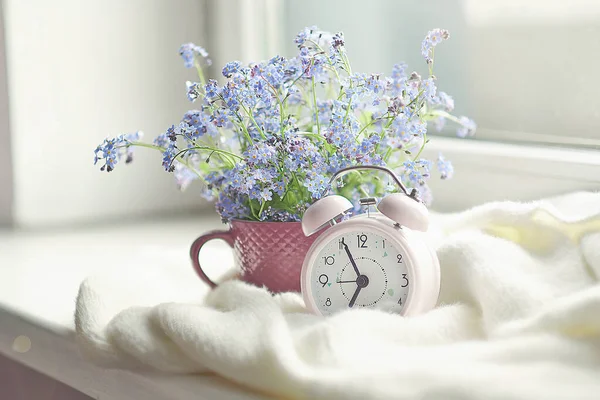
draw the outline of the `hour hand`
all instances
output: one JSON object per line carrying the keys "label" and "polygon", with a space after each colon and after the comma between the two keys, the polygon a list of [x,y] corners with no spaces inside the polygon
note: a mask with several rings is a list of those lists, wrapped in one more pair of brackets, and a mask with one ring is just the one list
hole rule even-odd
{"label": "hour hand", "polygon": [[358,286],[350,301],[349,306],[349,308],[351,308],[353,307],[362,288],[361,286]]}
{"label": "hour hand", "polygon": [[345,242],[343,237],[341,242],[353,267],[353,268],[358,277],[359,276],[361,275],[355,261],[354,260],[350,252],[348,245]]}

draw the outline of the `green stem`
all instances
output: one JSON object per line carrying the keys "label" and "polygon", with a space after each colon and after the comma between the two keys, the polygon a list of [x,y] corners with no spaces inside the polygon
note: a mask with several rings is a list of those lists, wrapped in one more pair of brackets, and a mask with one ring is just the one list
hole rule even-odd
{"label": "green stem", "polygon": [[[215,153],[223,155],[227,155],[229,157],[236,158],[240,160],[244,160],[244,158],[233,153],[227,151],[212,147],[206,146],[199,146],[195,145],[194,147],[187,148],[183,150],[176,154],[176,155],[171,163],[171,166],[175,160],[181,158],[187,152],[194,150],[208,150],[212,152],[210,154]],[[230,159],[231,158],[226,158],[231,167],[235,167],[235,161]]]}
{"label": "green stem", "polygon": [[421,154],[424,149],[425,146],[427,142],[427,135],[425,132],[423,136],[423,141],[421,146],[418,152],[413,158],[413,162],[417,160]]}
{"label": "green stem", "polygon": [[370,196],[370,195],[361,184],[359,187],[359,188],[362,193],[367,197]]}
{"label": "green stem", "polygon": [[[339,75],[337,71],[337,70],[329,58],[329,57],[326,56],[325,58],[326,58],[328,64],[331,68],[335,74],[338,81],[339,83],[340,79]],[[319,44],[312,40],[308,39],[307,42],[313,43],[320,52],[326,55],[327,54],[322,48]]]}
{"label": "green stem", "polygon": [[[298,80],[299,80],[305,75],[306,71],[303,71],[302,74],[291,83],[292,84],[287,87],[290,88],[294,86]],[[286,97],[283,102],[285,103],[286,102],[288,97],[286,95]]]}
{"label": "green stem", "polygon": [[255,218],[258,222],[259,218],[256,213],[252,205],[252,201],[250,199],[249,204],[249,206],[252,214],[254,218]]}
{"label": "green stem", "polygon": [[396,118],[392,116],[388,116],[386,117],[382,116],[382,117],[374,119],[363,127],[358,133],[357,135],[357,139],[361,135],[363,131],[365,131],[368,127],[381,120],[393,118]]}
{"label": "green stem", "polygon": [[[338,72],[335,66],[331,61],[327,54],[319,44],[314,41],[309,39],[307,42],[313,43],[319,51],[320,52],[324,54],[327,61],[327,64],[329,67],[334,73],[338,82],[341,82],[341,80]],[[342,93],[342,87],[340,84],[340,92],[339,97],[341,97]]]}
{"label": "green stem", "polygon": [[352,71],[349,60],[344,50],[343,56],[343,60],[345,65],[347,69],[348,74],[351,75],[352,75]]}
{"label": "green stem", "polygon": [[[242,102],[238,100],[242,108],[246,113],[249,118],[254,124],[259,132],[263,139],[266,139],[266,135],[265,134],[256,121],[253,116],[251,112],[244,106]],[[252,143],[251,139],[250,140]]]}
{"label": "green stem", "polygon": [[266,78],[262,77],[262,78],[273,91],[273,93],[277,99],[279,105],[280,111],[280,132],[283,137],[284,129],[284,110],[283,103],[279,97],[278,92],[278,91],[275,87],[270,84]]}
{"label": "green stem", "polygon": [[287,186],[286,184],[286,189],[282,196],[280,198],[283,202],[284,200],[287,195],[289,191],[291,186],[291,181]]}
{"label": "green stem", "polygon": [[[162,147],[146,143],[140,142],[129,142],[131,143],[123,147],[135,146],[148,148],[160,151],[161,153],[165,151],[166,149]],[[190,170],[196,174],[200,180],[204,183],[206,183],[206,182],[203,177],[197,170],[193,167],[184,159],[180,157],[179,157],[178,161],[188,168]]]}
{"label": "green stem", "polygon": [[387,162],[392,153],[392,147],[389,147],[387,150],[385,155],[384,156],[384,160],[387,164]]}
{"label": "green stem", "polygon": [[307,132],[297,132],[298,135],[308,136],[309,137],[314,138],[325,143],[327,143],[327,139],[321,135],[315,133]]}
{"label": "green stem", "polygon": [[431,63],[429,65],[429,76],[431,77],[433,74],[434,55],[435,48],[435,47],[432,48]]}
{"label": "green stem", "polygon": [[406,107],[407,108],[408,108],[416,101],[417,101],[424,92],[424,89],[422,89],[417,95]]}
{"label": "green stem", "polygon": [[312,80],[312,84],[313,98],[315,109],[316,120],[317,128],[317,132],[320,136],[321,133],[319,117],[319,113],[317,101],[316,92],[315,78],[313,75]]}
{"label": "green stem", "polygon": [[347,109],[344,117],[343,124],[344,125],[345,125],[351,106],[352,100],[351,98],[347,105]]}
{"label": "green stem", "polygon": [[[251,137],[244,123],[244,121],[242,117],[239,113],[240,112],[235,111],[235,113],[240,122],[238,126],[244,134],[250,145],[253,142]],[[241,143],[240,141],[240,145],[241,147]]]}
{"label": "green stem", "polygon": [[206,82],[202,68],[196,59],[195,61],[194,59],[194,64],[197,70],[198,74],[200,80],[204,87],[206,84]]}
{"label": "green stem", "polygon": [[424,114],[424,119],[428,120],[433,118],[427,118],[430,116],[436,117],[440,116],[462,125],[462,124],[458,118],[451,114],[445,111],[441,110],[436,110],[434,109],[429,111],[425,116]]}
{"label": "green stem", "polygon": [[[252,144],[252,140],[244,123],[244,121],[242,117],[236,109],[235,112],[234,110],[236,116],[239,121],[239,123],[235,121],[232,118],[232,122],[234,122],[236,126],[238,126],[245,135],[247,140]],[[224,106],[226,103],[223,97],[219,93],[218,98],[218,99],[223,102]],[[212,104],[211,102],[211,106],[212,108]],[[240,144],[241,146],[241,141]]]}

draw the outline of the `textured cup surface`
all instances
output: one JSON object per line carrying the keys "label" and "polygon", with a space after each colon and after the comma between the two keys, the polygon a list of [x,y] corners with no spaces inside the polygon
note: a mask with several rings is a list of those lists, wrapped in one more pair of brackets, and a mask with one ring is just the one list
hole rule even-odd
{"label": "textured cup surface", "polygon": [[199,255],[201,248],[209,241],[215,239],[222,239],[233,248],[236,267],[240,270],[242,280],[257,286],[264,286],[274,293],[290,291],[301,292],[300,278],[303,261],[308,250],[319,234],[315,234],[309,237],[304,236],[300,222],[262,222],[235,220],[230,222],[230,230],[209,232],[197,238],[191,246],[190,253],[193,265],[201,279],[213,288],[217,285],[206,274],[200,264]]}
{"label": "textured cup surface", "polygon": [[295,291],[300,293],[300,277],[303,260],[308,250],[318,235],[306,237],[303,232],[300,222],[265,222],[243,221],[234,220],[231,224],[234,241],[234,249],[236,264],[242,272],[242,280],[258,286],[265,286],[273,292]]}

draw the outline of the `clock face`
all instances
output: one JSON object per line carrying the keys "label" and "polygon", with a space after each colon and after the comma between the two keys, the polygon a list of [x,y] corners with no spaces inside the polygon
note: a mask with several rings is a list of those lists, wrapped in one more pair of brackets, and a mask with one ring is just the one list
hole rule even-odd
{"label": "clock face", "polygon": [[392,312],[400,312],[406,303],[411,281],[407,268],[405,256],[388,237],[378,233],[363,230],[340,234],[327,243],[319,253],[311,269],[310,283],[315,304],[324,316],[348,308],[370,307]]}

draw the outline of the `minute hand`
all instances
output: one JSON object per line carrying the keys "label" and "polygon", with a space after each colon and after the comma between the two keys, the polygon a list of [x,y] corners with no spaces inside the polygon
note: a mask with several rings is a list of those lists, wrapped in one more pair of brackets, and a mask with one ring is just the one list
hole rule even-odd
{"label": "minute hand", "polygon": [[342,238],[342,243],[348,256],[357,276],[359,276],[361,275],[357,266],[351,254],[348,246]]}

